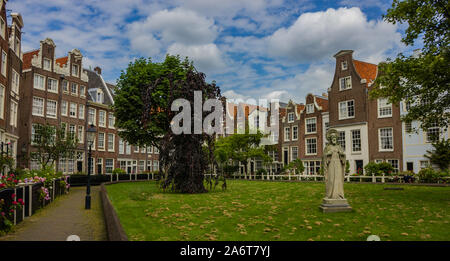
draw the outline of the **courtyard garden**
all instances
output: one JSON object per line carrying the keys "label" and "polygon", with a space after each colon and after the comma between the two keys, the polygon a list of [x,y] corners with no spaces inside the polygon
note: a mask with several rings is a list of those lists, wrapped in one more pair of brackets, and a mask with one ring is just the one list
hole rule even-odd
{"label": "courtyard garden", "polygon": [[218,187],[209,193],[189,194],[162,192],[156,181],[114,184],[107,186],[108,195],[116,211],[129,240],[141,241],[146,240],[185,240],[189,241],[208,240],[241,241],[307,240],[322,241],[326,240],[365,241],[369,235],[378,235],[383,241],[450,240],[450,187],[413,186],[409,185],[401,186],[402,190],[383,190],[393,185],[345,183],[345,195],[354,211],[350,213],[321,213],[318,208],[324,195],[324,183],[273,182],[234,180],[228,180],[228,189],[224,191]]}

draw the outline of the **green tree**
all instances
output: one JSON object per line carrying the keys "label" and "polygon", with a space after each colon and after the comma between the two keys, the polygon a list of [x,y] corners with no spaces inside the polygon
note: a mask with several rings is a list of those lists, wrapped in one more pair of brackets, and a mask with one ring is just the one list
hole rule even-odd
{"label": "green tree", "polygon": [[[201,91],[203,100],[220,97],[220,89],[214,82],[210,84],[205,82],[205,74],[196,71],[192,63],[187,58],[182,61],[179,56],[173,56],[167,55],[164,61],[156,64],[149,59],[140,58],[129,64],[128,68],[122,72],[117,84],[115,103],[113,107],[116,117],[116,125],[120,130],[119,135],[132,144],[143,146],[153,145],[159,149],[161,171],[165,177],[161,183],[162,188],[184,193],[197,193],[206,192],[203,182],[205,169],[209,166],[208,156],[202,147],[204,143],[212,145],[213,136],[205,134],[183,134],[177,135],[172,132],[171,123],[176,113],[171,110],[172,103],[177,99],[182,98],[188,100],[191,106],[191,122],[194,122],[194,91]],[[207,113],[203,112],[203,119]]]}
{"label": "green tree", "polygon": [[46,123],[42,124],[35,125],[35,130],[34,139],[31,141],[33,146],[36,150],[30,153],[30,158],[37,161],[40,166],[44,169],[53,164],[62,158],[73,158],[75,154],[77,148],[78,140],[75,133],[66,135],[65,128],[60,126],[54,126]]}
{"label": "green tree", "polygon": [[450,141],[449,139],[445,140],[443,139],[439,141],[437,141],[432,144],[434,149],[430,151],[429,149],[426,154],[425,157],[429,158],[431,163],[438,165],[441,170],[446,170],[449,168],[450,160]]}
{"label": "green tree", "polygon": [[395,60],[389,60],[379,65],[380,73],[376,80],[374,89],[370,93],[371,98],[387,97],[391,103],[395,104],[403,100],[409,107],[408,112],[403,118],[407,123],[418,119],[421,123],[421,128],[426,129],[436,124],[447,129],[450,119],[450,29],[449,12],[450,6],[448,1],[436,0],[410,0],[406,1],[394,0],[391,8],[387,10],[387,14],[383,16],[384,20],[394,24],[399,23],[408,25],[402,40],[406,45],[413,46],[416,40],[423,40],[423,47],[420,55],[407,57],[400,53]]}
{"label": "green tree", "polygon": [[294,169],[296,174],[300,174],[304,172],[305,169],[303,163],[301,159],[297,159],[292,161],[291,162],[283,168],[286,170]]}

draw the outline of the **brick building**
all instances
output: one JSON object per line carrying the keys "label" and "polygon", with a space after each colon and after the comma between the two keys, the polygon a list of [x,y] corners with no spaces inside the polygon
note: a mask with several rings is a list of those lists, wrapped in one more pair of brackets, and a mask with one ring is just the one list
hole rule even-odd
{"label": "brick building", "polygon": [[21,72],[22,68],[21,36],[22,32],[23,22],[21,15],[17,13],[11,13],[11,25],[8,26],[8,21],[6,13],[6,0],[0,0],[0,47],[1,51],[0,62],[0,141],[2,145],[2,151],[7,152],[15,159],[17,159],[17,155],[19,135],[19,105],[21,104],[19,92],[22,88]]}

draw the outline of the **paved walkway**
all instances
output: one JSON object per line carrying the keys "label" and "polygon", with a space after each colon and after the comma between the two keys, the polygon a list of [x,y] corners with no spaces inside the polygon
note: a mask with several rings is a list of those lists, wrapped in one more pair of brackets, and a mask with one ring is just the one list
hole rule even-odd
{"label": "paved walkway", "polygon": [[106,229],[103,216],[103,212],[99,190],[100,186],[91,187],[91,210],[84,210],[86,187],[75,187],[71,188],[69,194],[59,197],[53,202],[42,209],[37,211],[33,216],[27,218],[16,226],[14,231],[0,238],[0,240],[15,241],[65,241],[69,235],[78,235],[82,241],[98,241],[107,240]]}

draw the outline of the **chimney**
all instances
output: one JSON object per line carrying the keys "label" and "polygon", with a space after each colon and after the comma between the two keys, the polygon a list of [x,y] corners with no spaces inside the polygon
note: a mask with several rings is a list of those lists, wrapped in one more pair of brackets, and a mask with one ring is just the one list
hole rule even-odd
{"label": "chimney", "polygon": [[97,74],[101,75],[101,68],[97,66],[94,68],[94,70]]}
{"label": "chimney", "polygon": [[324,97],[328,97],[328,94],[326,93],[322,93],[323,98]]}

